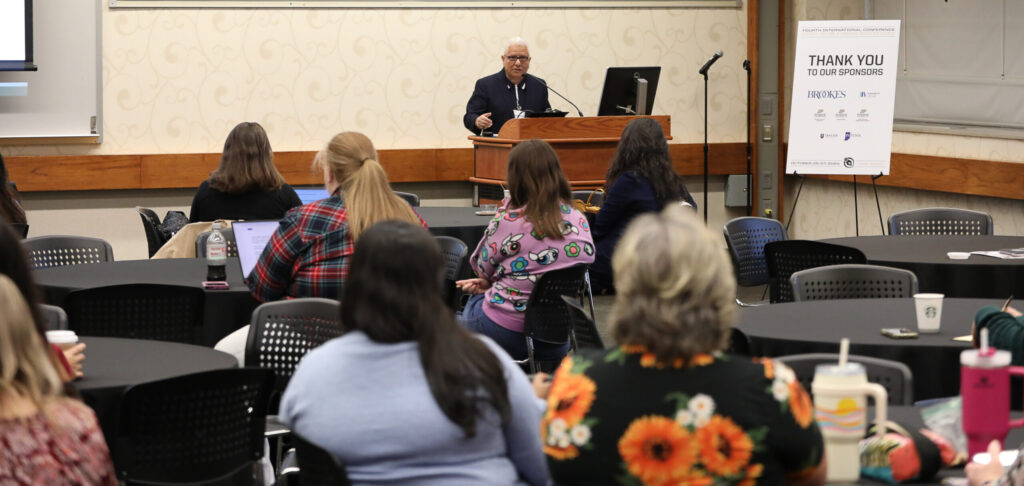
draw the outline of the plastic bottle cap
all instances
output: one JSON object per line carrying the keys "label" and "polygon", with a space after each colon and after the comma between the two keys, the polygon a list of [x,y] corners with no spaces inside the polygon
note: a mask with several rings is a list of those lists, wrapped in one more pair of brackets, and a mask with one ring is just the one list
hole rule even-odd
{"label": "plastic bottle cap", "polygon": [[217,230],[221,229],[221,223],[219,222],[213,222],[212,225],[212,229]]}

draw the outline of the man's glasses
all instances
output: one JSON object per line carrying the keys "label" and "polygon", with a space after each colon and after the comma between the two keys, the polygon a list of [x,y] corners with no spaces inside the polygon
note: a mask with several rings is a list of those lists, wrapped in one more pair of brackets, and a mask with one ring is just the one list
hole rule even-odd
{"label": "man's glasses", "polygon": [[505,59],[511,63],[515,64],[516,62],[520,62],[525,63],[529,62],[531,58],[527,56],[505,56]]}

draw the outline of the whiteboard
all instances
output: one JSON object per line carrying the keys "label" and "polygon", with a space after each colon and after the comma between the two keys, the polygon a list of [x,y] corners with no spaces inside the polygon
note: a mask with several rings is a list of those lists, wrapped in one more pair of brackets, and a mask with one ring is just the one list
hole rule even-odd
{"label": "whiteboard", "polygon": [[89,142],[100,142],[102,121],[101,78],[101,0],[36,0],[33,9],[34,59],[39,69],[33,72],[0,72],[0,87],[7,86],[0,93],[0,139],[51,138],[77,138]]}

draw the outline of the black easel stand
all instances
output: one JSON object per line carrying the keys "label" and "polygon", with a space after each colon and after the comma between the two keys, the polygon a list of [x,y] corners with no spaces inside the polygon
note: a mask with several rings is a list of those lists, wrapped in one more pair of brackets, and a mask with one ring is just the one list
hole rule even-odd
{"label": "black easel stand", "polygon": [[854,199],[855,221],[855,235],[859,237],[859,217],[857,192],[857,188],[856,183],[857,185],[856,175],[853,175],[853,183]]}
{"label": "black easel stand", "polygon": [[747,75],[747,122],[746,133],[747,137],[746,142],[746,189],[747,201],[746,213],[748,216],[752,215],[752,149],[750,129],[751,123],[751,69],[749,60],[744,60],[742,66]]}
{"label": "black easel stand", "polygon": [[875,181],[884,175],[881,171],[879,174],[871,177],[872,185],[875,197],[879,220],[881,232],[882,235],[886,235],[886,229],[882,217],[880,208],[880,204],[877,191],[877,187]]}
{"label": "black easel stand", "polygon": [[792,175],[794,175],[800,178],[800,182],[794,201],[793,205],[790,211],[789,221],[786,224],[785,228],[788,234],[789,227],[793,220],[803,185],[806,179],[806,176],[794,171]]}
{"label": "black easel stand", "polygon": [[[885,227],[882,217],[880,207],[880,202],[878,197],[877,188],[875,181],[884,175],[881,171],[878,175],[871,176],[871,181],[876,203],[876,207],[878,214],[881,232],[882,236],[886,234]],[[856,175],[853,176],[854,196],[855,220],[856,236],[859,236],[859,220],[857,198]]]}

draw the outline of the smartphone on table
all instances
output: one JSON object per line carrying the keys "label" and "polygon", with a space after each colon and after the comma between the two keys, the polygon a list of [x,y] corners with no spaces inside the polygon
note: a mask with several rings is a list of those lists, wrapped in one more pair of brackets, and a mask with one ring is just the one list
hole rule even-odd
{"label": "smartphone on table", "polygon": [[880,330],[882,335],[894,339],[913,339],[918,337],[918,332],[908,328],[884,328]]}

